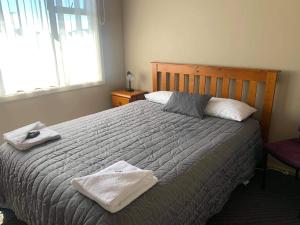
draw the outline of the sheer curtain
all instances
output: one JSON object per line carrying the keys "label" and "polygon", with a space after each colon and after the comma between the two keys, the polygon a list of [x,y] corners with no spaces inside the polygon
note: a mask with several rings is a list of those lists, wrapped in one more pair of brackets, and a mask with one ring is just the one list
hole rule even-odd
{"label": "sheer curtain", "polygon": [[101,65],[97,19],[96,6],[96,0],[0,0],[0,96],[4,96],[13,95],[19,92],[31,92],[37,90],[55,87],[63,87],[73,85],[95,82],[102,80],[101,71]]}

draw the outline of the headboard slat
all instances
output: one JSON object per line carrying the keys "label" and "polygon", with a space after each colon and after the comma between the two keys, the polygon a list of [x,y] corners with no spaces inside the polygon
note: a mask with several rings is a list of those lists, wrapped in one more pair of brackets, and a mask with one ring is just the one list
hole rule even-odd
{"label": "headboard slat", "polygon": [[[210,80],[210,94],[216,96],[219,86],[218,78],[221,78],[222,83],[221,96],[225,98],[229,98],[229,92],[231,88],[230,80],[235,80],[235,90],[234,99],[240,100],[243,99],[243,95],[245,90],[243,86],[244,81],[249,81],[249,86],[247,92],[247,101],[251,106],[255,106],[256,99],[257,97],[258,83],[261,83],[265,86],[264,91],[262,115],[260,121],[262,128],[262,134],[265,141],[267,141],[270,123],[277,76],[280,71],[276,70],[251,69],[245,68],[239,68],[201,65],[193,64],[178,64],[170,63],[152,62],[152,73],[153,91],[157,91],[159,82],[161,87],[160,90],[167,90],[167,79],[169,76],[169,90],[174,91],[175,89],[175,74],[179,74],[178,85],[179,92],[184,92],[187,86],[188,90],[191,93],[195,92],[195,86],[199,87],[199,94],[205,94],[208,80]],[[185,75],[188,75],[188,81],[187,85],[185,84]],[[200,76],[200,78],[196,80],[195,76]],[[166,73],[170,74],[168,77]]]}
{"label": "headboard slat", "polygon": [[223,78],[222,83],[222,97],[224,98],[228,98],[229,96],[229,84],[230,80],[227,78]]}
{"label": "headboard slat", "polygon": [[195,82],[194,75],[189,75],[189,86],[188,90],[189,88],[189,93],[194,93],[194,89],[195,85],[194,80]]}
{"label": "headboard slat", "polygon": [[236,89],[235,92],[235,99],[241,101],[242,97],[243,85],[243,80],[236,80],[235,89]]}
{"label": "headboard slat", "polygon": [[210,95],[212,96],[216,96],[217,90],[217,77],[211,77],[211,79],[210,83],[211,81],[210,86]]}
{"label": "headboard slat", "polygon": [[201,74],[200,78],[199,93],[201,94],[205,94],[205,87],[206,77],[202,75]]}
{"label": "headboard slat", "polygon": [[161,86],[162,90],[166,90],[167,88],[167,76],[166,72],[161,72]]}
{"label": "headboard slat", "polygon": [[180,73],[179,76],[179,90],[180,92],[184,92],[185,84],[184,80],[185,82],[184,77],[184,73]]}
{"label": "headboard slat", "polygon": [[250,81],[249,87],[248,98],[248,104],[254,107],[255,105],[256,98],[257,86],[257,82],[255,81]]}
{"label": "headboard slat", "polygon": [[170,87],[170,91],[174,91],[175,89],[175,74],[174,73],[170,73],[170,82],[169,80]]}

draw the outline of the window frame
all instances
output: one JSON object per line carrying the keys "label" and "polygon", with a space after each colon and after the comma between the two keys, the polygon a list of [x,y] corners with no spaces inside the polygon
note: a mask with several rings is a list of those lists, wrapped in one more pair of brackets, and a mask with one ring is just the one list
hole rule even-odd
{"label": "window frame", "polygon": [[13,95],[9,95],[2,97],[0,97],[0,103],[10,102],[19,100],[23,100],[32,98],[45,95],[49,95],[54,94],[66,92],[95,87],[99,87],[106,83],[104,81],[102,78],[102,80],[97,82],[93,82],[82,84],[73,85],[62,87],[58,87],[46,89],[42,89],[30,92],[17,93]]}

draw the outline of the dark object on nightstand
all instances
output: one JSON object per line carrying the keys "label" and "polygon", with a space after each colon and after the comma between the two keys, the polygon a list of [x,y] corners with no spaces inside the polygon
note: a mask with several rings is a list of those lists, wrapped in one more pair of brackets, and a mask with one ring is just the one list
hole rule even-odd
{"label": "dark object on nightstand", "polygon": [[[290,139],[272,143],[266,144],[265,143],[264,150],[264,171],[263,186],[264,190],[266,186],[267,160],[268,154],[269,154],[281,162],[295,169],[296,171],[296,178],[297,180],[299,176],[300,162],[300,139],[294,138],[296,139]],[[300,218],[300,210],[299,213],[298,217]]]}
{"label": "dark object on nightstand", "polygon": [[126,78],[128,82],[128,87],[127,91],[129,92],[133,92],[135,90],[133,89],[132,88],[132,82],[134,79],[134,77],[130,71],[128,71],[126,75]]}
{"label": "dark object on nightstand", "polygon": [[141,91],[137,90],[133,91],[121,90],[117,90],[119,91],[113,91],[112,94],[112,106],[115,107],[121,106],[137,100],[141,100],[145,99],[144,94],[148,93],[145,91]]}

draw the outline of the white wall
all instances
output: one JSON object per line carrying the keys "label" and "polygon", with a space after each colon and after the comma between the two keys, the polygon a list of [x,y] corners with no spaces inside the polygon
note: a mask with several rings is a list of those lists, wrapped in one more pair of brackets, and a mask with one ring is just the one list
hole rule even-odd
{"label": "white wall", "polygon": [[32,122],[39,120],[49,125],[97,112],[111,107],[111,99],[110,94],[111,90],[124,87],[125,85],[123,47],[122,0],[110,0],[106,1],[106,24],[100,28],[101,30],[105,78],[105,84],[98,86],[51,94],[8,102],[0,103],[0,134]]}

